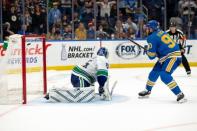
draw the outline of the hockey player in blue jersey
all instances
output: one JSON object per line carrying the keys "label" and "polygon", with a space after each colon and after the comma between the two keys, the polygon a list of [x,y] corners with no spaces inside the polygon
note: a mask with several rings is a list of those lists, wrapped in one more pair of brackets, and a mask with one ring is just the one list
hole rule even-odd
{"label": "hockey player in blue jersey", "polygon": [[141,92],[139,92],[139,97],[146,97],[150,95],[152,89],[155,84],[155,83],[159,77],[159,75],[161,79],[170,89],[177,97],[177,102],[181,103],[186,101],[185,97],[183,93],[175,81],[172,76],[172,74],[175,70],[181,63],[181,53],[178,44],[165,32],[159,29],[159,23],[155,20],[150,20],[147,24],[146,31],[147,35],[147,42],[149,46],[147,50],[147,54],[150,59],[158,58],[158,60],[154,66],[148,77],[148,78],[145,90]]}

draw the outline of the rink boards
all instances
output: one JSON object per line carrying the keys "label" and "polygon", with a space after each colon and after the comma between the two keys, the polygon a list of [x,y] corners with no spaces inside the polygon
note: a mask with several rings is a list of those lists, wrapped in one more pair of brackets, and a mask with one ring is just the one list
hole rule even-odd
{"label": "rink boards", "polygon": [[[129,41],[118,40],[114,40],[112,41],[47,41],[46,45],[47,47],[47,69],[50,70],[67,70],[71,69],[74,65],[78,64],[82,64],[91,58],[94,57],[97,51],[101,46],[106,47],[109,51],[109,58],[110,68],[117,68],[140,67],[148,67],[153,66],[154,62],[155,64],[156,59],[152,61],[148,59],[146,55],[146,51],[145,51]],[[27,64],[29,68],[33,71],[40,67],[42,60],[40,57],[42,53],[42,52],[39,51],[42,50],[42,46],[35,42],[31,42],[31,46],[27,46],[27,61],[28,59]],[[185,48],[186,52],[185,54],[189,61],[191,66],[197,66],[197,40],[187,40],[186,44],[187,43]],[[136,40],[136,42],[145,47],[147,47],[147,44],[145,40]],[[5,53],[6,52],[2,50],[2,46],[0,46],[0,54],[2,58]],[[13,61],[11,62],[12,66],[19,64],[18,61]],[[12,59],[15,60],[13,57],[18,57],[15,53],[15,56],[12,56]]]}

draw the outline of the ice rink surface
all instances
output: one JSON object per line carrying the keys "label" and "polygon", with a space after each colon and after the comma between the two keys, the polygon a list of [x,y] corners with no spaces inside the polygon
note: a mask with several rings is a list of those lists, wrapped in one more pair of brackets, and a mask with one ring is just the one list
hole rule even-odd
{"label": "ice rink surface", "polygon": [[[27,105],[0,105],[0,131],[197,131],[197,68],[192,67],[192,76],[188,77],[182,67],[179,67],[173,74],[174,78],[188,99],[188,102],[183,104],[178,104],[176,101],[176,97],[159,79],[156,84],[149,99],[138,99],[138,92],[143,90],[145,86],[148,74],[152,68],[141,68],[119,69],[110,69],[110,85],[112,85],[115,80],[118,80],[114,93],[112,101],[97,101],[90,103],[52,103],[46,102],[42,97],[29,102]],[[69,76],[70,72],[68,71],[61,72],[49,71],[48,76],[48,86],[69,84]]]}

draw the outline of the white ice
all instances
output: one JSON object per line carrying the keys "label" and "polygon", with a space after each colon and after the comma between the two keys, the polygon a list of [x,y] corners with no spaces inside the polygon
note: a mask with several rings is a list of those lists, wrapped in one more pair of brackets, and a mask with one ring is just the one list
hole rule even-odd
{"label": "white ice", "polygon": [[[188,77],[182,67],[179,67],[173,74],[174,78],[188,99],[188,103],[178,104],[176,101],[176,97],[159,79],[156,84],[149,99],[138,99],[138,93],[144,89],[148,74],[151,68],[141,68],[119,69],[110,69],[110,83],[112,83],[116,80],[118,80],[114,93],[113,100],[111,101],[97,101],[93,103],[80,103],[76,104],[60,103],[48,103],[42,98],[40,98],[30,102],[26,105],[0,105],[0,131],[197,131],[197,68],[192,67],[192,76]],[[65,74],[70,74],[66,71],[62,72],[49,71],[48,76],[49,86],[53,86],[59,83],[60,85],[69,84],[69,75],[67,81],[64,81]]]}

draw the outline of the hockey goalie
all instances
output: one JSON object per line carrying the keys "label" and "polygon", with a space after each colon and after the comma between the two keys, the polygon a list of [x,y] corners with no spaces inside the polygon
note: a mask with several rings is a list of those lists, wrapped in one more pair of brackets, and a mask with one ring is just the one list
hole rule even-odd
{"label": "hockey goalie", "polygon": [[[96,96],[98,96],[103,100],[109,101],[112,99],[111,96],[112,95],[109,91],[108,84],[108,70],[109,66],[108,61],[108,55],[109,55],[108,51],[105,47],[101,47],[97,52],[97,56],[93,58],[88,61],[83,65],[77,65],[73,68],[71,76],[71,81],[73,88],[71,89],[61,89],[55,88],[50,90],[48,94],[44,97],[48,100],[55,102],[67,102],[72,103],[89,102],[95,99]],[[95,93],[95,85],[94,87],[95,82],[98,82],[99,87],[98,89],[98,93]]]}

